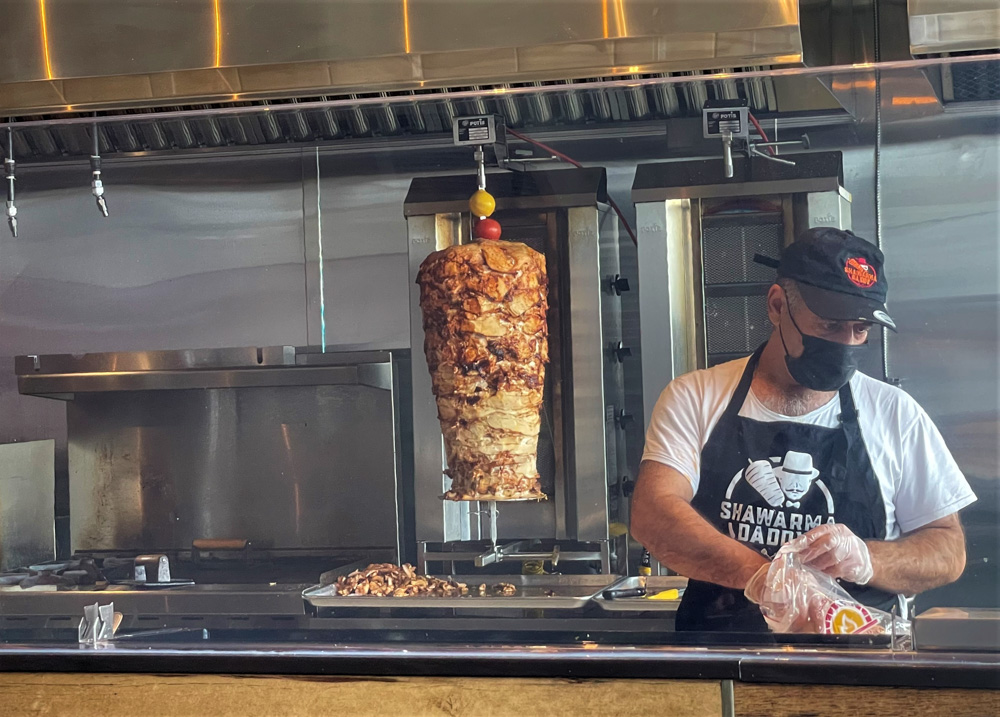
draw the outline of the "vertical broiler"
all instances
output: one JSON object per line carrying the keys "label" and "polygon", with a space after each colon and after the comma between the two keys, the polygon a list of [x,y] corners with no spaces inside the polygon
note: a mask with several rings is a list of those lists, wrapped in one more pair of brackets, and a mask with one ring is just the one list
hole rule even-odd
{"label": "vertical broiler", "polygon": [[474,174],[414,179],[405,202],[411,282],[411,326],[413,403],[415,524],[419,569],[469,560],[480,566],[503,561],[595,561],[607,573],[620,552],[613,543],[609,525],[626,520],[619,484],[625,473],[622,426],[623,392],[620,298],[617,221],[606,204],[606,177],[603,168],[491,173],[489,183],[503,235],[500,241],[474,239],[468,196],[477,188]]}

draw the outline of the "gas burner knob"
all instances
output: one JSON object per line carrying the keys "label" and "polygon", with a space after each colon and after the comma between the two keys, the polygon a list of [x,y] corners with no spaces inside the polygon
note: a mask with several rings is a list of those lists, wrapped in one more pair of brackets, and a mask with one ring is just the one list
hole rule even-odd
{"label": "gas burner knob", "polygon": [[626,357],[632,357],[632,351],[630,347],[626,347],[621,341],[617,342],[612,342],[610,349],[613,356],[618,363],[623,363]]}
{"label": "gas burner knob", "polygon": [[618,274],[617,273],[611,281],[611,289],[617,296],[621,296],[623,292],[630,291],[630,287],[628,279]]}
{"label": "gas burner knob", "polygon": [[620,428],[625,429],[635,421],[634,416],[623,409],[618,412],[618,413],[615,419]]}

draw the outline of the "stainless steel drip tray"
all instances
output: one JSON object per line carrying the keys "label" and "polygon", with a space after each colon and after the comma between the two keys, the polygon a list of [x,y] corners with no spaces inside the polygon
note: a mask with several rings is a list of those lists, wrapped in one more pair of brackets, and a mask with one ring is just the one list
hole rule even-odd
{"label": "stainless steel drip tray", "polygon": [[[688,579],[680,576],[631,576],[620,581],[610,590],[603,591],[595,596],[595,602],[605,611],[615,613],[637,613],[654,612],[675,613],[679,605],[680,598],[688,583]],[[659,598],[652,600],[652,596],[660,595],[673,589],[679,593],[676,598],[665,599]],[[646,592],[641,595],[637,594],[640,588]]]}
{"label": "stainless steel drip tray", "polygon": [[173,587],[164,590],[136,589],[126,586],[112,585],[102,590],[67,590],[38,592],[31,590],[0,590],[0,616],[82,616],[85,605],[114,603],[116,611],[128,615],[182,616],[272,615],[290,615],[301,616],[305,614],[301,596],[302,584],[202,584]]}
{"label": "stainless steel drip tray", "polygon": [[[470,590],[467,595],[455,597],[414,596],[410,597],[384,597],[365,595],[337,596],[334,585],[315,586],[304,591],[301,597],[314,608],[334,608],[338,610],[373,609],[406,610],[419,609],[469,611],[487,611],[492,615],[499,615],[497,611],[544,610],[575,610],[585,608],[596,595],[620,581],[621,577],[610,575],[459,575],[455,576],[436,576],[466,584]],[[515,585],[515,595],[478,594],[479,585],[493,586],[501,583]]]}
{"label": "stainless steel drip tray", "polygon": [[914,643],[917,650],[976,651],[1000,652],[1000,609],[938,607],[929,609],[914,618]]}

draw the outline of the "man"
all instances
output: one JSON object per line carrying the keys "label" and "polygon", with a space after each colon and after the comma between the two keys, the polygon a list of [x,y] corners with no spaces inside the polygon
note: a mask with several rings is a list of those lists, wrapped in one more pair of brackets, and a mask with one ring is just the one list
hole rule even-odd
{"label": "man", "polygon": [[880,250],[850,232],[823,228],[808,230],[784,250],[766,300],[773,334],[752,356],[677,377],[663,391],[652,414],[632,508],[632,533],[662,564],[691,579],[677,614],[678,630],[766,631],[760,609],[743,596],[749,579],[788,541],[808,534],[807,563],[841,580],[845,588],[861,603],[888,611],[895,602],[903,610],[900,594],[913,594],[957,580],[965,566],[965,541],[957,513],[976,499],[928,415],[905,392],[855,371],[874,323],[896,330],[885,306],[887,284]]}

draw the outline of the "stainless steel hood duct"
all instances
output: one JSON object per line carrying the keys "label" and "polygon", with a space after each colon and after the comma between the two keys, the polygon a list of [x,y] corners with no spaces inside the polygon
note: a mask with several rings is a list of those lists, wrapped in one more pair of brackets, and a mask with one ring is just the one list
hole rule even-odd
{"label": "stainless steel hood duct", "polygon": [[802,58],[798,0],[712,0],[710,6],[685,0],[468,0],[218,0],[6,0],[0,7],[0,116],[171,105],[255,99],[473,85],[800,63]]}

